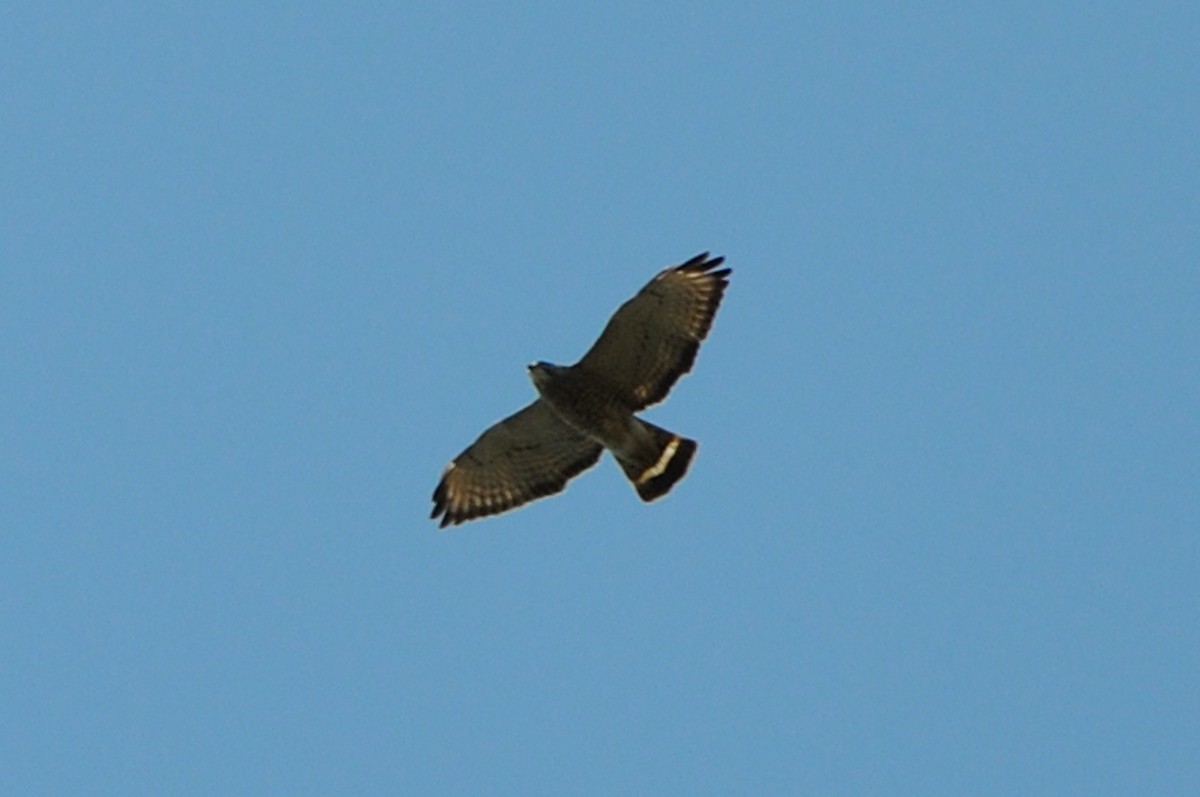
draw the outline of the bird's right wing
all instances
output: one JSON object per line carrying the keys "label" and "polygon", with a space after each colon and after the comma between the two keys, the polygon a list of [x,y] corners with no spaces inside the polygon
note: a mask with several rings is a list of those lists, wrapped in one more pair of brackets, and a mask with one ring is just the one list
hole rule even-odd
{"label": "bird's right wing", "polygon": [[593,346],[578,363],[578,367],[604,378],[636,410],[662,401],[678,378],[691,369],[701,341],[707,336],[728,283],[729,269],[717,269],[724,261],[723,257],[709,258],[708,253],[703,253],[680,265],[660,272],[637,294],[619,308]]}

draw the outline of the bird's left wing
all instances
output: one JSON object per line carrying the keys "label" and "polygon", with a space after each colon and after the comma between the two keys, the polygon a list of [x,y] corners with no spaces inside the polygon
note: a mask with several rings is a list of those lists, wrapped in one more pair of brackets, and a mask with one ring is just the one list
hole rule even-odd
{"label": "bird's left wing", "polygon": [[433,495],[434,507],[431,518],[441,517],[440,527],[506,511],[538,498],[558,493],[564,489],[568,480],[595,464],[604,448],[566,423],[543,400],[539,399],[518,412],[492,426],[447,466]]}

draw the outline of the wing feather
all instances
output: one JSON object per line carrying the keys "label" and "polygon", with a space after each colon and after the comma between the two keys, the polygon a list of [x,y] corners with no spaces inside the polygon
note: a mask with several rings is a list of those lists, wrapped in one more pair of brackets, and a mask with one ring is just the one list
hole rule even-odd
{"label": "wing feather", "polygon": [[447,466],[432,498],[435,505],[430,518],[441,517],[440,527],[506,511],[538,498],[561,492],[570,479],[595,464],[603,450],[602,446],[569,426],[542,400],[538,399],[513,415],[493,425]]}
{"label": "wing feather", "polygon": [[692,368],[700,344],[708,333],[728,283],[729,269],[714,270],[724,262],[724,257],[709,258],[706,251],[678,266],[663,270],[615,313],[596,342],[578,363],[578,367],[602,377],[624,394],[633,409],[638,410],[663,400],[675,382]]}

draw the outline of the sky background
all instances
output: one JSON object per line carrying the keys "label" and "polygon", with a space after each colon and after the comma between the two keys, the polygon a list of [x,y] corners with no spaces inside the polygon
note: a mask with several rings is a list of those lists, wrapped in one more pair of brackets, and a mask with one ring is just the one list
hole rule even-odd
{"label": "sky background", "polygon": [[[420,4],[64,3],[6,3],[0,37],[0,792],[7,795],[780,794],[859,795],[1182,795],[1200,790],[1200,12],[1194,2]],[[428,515],[440,469],[491,423],[532,400],[527,362],[574,362],[615,309],[658,271],[706,249],[727,257],[732,283],[695,369],[648,418],[701,441],[689,475],[663,501],[642,505],[609,456],[553,499],[440,534]]]}

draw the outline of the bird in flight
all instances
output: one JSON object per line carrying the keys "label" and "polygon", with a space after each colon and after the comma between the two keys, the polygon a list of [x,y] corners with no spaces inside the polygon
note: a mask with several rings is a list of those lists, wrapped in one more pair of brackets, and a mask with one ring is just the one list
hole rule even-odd
{"label": "bird in flight", "polygon": [[596,463],[605,448],[610,451],[642,500],[649,502],[666,494],[686,473],[698,443],[639,419],[634,413],[663,400],[679,377],[691,370],[701,341],[707,336],[727,285],[731,269],[719,269],[724,257],[710,258],[707,251],[680,265],[663,270],[618,309],[589,351],[572,367],[539,362],[527,367],[539,397],[523,409],[493,425],[446,467],[433,495],[432,519],[440,518],[440,528],[512,509],[533,500],[563,491],[568,481]]}

